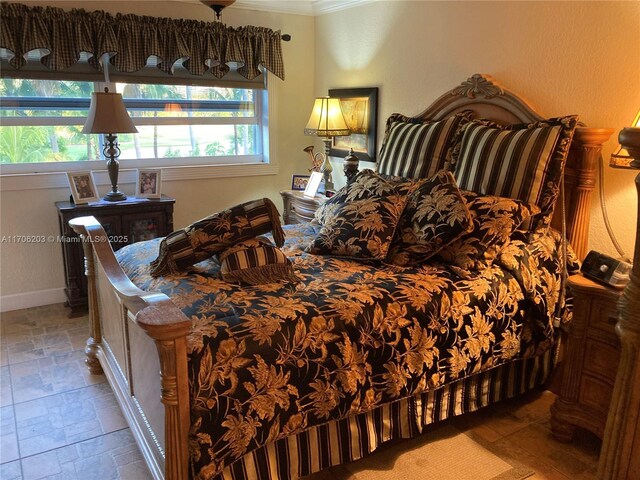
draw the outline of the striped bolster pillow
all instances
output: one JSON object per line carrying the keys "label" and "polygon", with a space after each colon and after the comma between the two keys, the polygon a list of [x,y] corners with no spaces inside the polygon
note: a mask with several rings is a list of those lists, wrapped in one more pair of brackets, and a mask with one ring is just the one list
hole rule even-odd
{"label": "striped bolster pillow", "polygon": [[180,230],[174,231],[161,241],[158,258],[151,262],[151,276],[157,276],[185,271],[191,266],[222,251],[239,242],[265,233],[272,232],[277,245],[282,246],[284,242],[284,233],[282,229],[277,209],[271,200],[263,198],[238,205],[200,220]]}
{"label": "striped bolster pillow", "polygon": [[450,160],[450,150],[455,144],[460,128],[470,120],[472,113],[465,111],[440,121],[426,121],[397,114],[393,114],[387,121],[386,131],[377,168],[378,174],[402,177],[410,179],[423,178],[429,178],[448,164]]}
{"label": "striped bolster pillow", "polygon": [[458,152],[454,152],[455,175],[459,188],[482,194],[517,199],[527,203],[537,205],[542,211],[532,219],[531,226],[535,228],[546,226],[550,223],[559,191],[560,184],[568,151],[577,121],[577,116],[570,116],[531,123],[514,125],[506,127],[485,120],[474,120],[463,127],[461,144]]}
{"label": "striped bolster pillow", "polygon": [[279,281],[294,282],[298,281],[291,263],[284,253],[265,238],[260,236],[253,239],[243,241],[217,255],[221,264],[221,274],[224,281],[252,285],[281,282]]}

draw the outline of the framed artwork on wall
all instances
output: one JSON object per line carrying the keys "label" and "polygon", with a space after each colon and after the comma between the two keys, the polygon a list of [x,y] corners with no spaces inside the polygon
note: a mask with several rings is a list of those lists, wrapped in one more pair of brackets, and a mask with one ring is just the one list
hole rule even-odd
{"label": "framed artwork on wall", "polygon": [[376,162],[377,130],[377,107],[378,87],[371,88],[329,89],[329,97],[339,98],[346,123],[352,133],[348,136],[339,136],[333,137],[330,155],[337,157],[346,157],[351,147],[360,161]]}
{"label": "framed artwork on wall", "polygon": [[77,172],[67,172],[67,175],[71,190],[73,200],[76,205],[99,201],[98,192],[91,171],[79,171]]}
{"label": "framed artwork on wall", "polygon": [[136,193],[136,197],[141,198],[161,198],[161,177],[162,169],[139,169],[137,172]]}

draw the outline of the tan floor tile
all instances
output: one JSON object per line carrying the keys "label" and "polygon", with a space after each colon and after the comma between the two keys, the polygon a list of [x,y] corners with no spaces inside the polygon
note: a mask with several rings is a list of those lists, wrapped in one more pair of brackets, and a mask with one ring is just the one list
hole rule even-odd
{"label": "tan floor tile", "polygon": [[74,391],[45,397],[32,401],[15,404],[15,411],[18,430],[18,441],[22,456],[29,456],[108,433],[124,425],[124,419],[118,419],[118,415],[122,418],[122,413],[111,410],[112,422],[102,425],[98,414],[98,410],[112,407],[116,405],[116,400],[108,385],[102,384],[83,388]]}
{"label": "tan floor tile", "polygon": [[55,355],[50,355],[44,358],[10,365],[11,378],[14,402],[17,403],[78,389],[93,384],[106,382],[104,375],[91,375],[88,371],[84,362],[85,356],[82,350],[70,352],[65,352]]}
{"label": "tan floor tile", "polygon": [[19,458],[18,444],[13,406],[8,406],[0,408],[0,463],[4,463],[13,461]]}
{"label": "tan floor tile", "polygon": [[0,477],[3,480],[22,480],[21,462],[18,460],[15,461],[1,464],[0,467]]}
{"label": "tan floor tile", "polygon": [[2,366],[0,369],[0,407],[4,407],[13,404],[13,398],[10,378],[9,367],[7,366]]}

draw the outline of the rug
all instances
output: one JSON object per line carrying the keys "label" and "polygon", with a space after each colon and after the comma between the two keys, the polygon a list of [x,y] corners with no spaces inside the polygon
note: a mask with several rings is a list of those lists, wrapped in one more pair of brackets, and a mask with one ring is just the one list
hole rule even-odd
{"label": "rug", "polygon": [[[322,477],[337,480],[522,480],[534,474],[532,470],[510,459],[502,459],[452,426],[444,425],[429,429],[425,434],[413,439],[398,442],[382,447],[367,458],[345,465],[340,469],[331,469]],[[305,477],[314,480],[315,476]]]}

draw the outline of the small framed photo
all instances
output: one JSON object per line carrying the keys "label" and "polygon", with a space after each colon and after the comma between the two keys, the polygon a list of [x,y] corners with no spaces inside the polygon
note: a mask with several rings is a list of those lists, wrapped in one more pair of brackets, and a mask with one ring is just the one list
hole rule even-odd
{"label": "small framed photo", "polygon": [[309,181],[310,177],[311,176],[305,175],[294,175],[296,174],[292,175],[292,183],[291,188],[292,190],[303,191],[305,190]]}
{"label": "small framed photo", "polygon": [[67,175],[73,198],[75,204],[85,204],[99,200],[98,193],[91,171],[80,171],[78,172],[67,172]]}
{"label": "small framed photo", "polygon": [[137,172],[136,193],[136,197],[141,198],[161,198],[161,177],[162,169],[139,169]]}
{"label": "small framed photo", "polygon": [[312,172],[306,187],[304,191],[304,196],[315,197],[321,182],[323,179],[323,174],[320,172]]}

